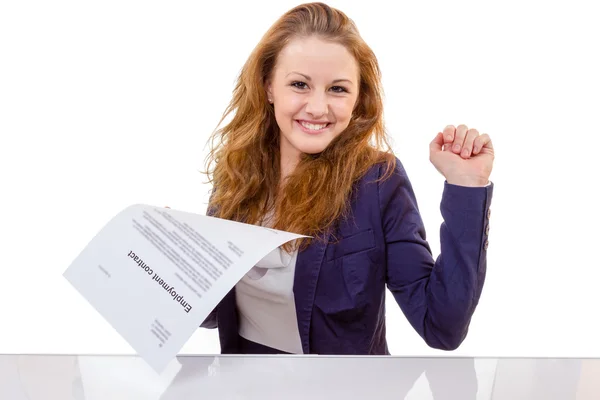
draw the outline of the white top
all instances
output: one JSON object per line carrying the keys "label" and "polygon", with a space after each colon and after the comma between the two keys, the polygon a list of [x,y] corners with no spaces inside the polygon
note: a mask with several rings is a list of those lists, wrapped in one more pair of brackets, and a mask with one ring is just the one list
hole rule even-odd
{"label": "white top", "polygon": [[239,316],[239,335],[246,339],[287,353],[298,354],[303,353],[297,320],[293,289],[294,278],[297,256],[297,251],[289,253],[280,248],[276,248],[256,264],[236,285],[236,299]]}

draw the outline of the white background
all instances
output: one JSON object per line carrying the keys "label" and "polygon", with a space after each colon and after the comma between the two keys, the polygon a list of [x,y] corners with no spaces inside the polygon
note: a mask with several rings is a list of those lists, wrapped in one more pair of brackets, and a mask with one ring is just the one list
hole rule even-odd
{"label": "white background", "polygon": [[[269,25],[297,1],[214,2],[105,0],[93,2],[57,1],[0,2],[0,248],[0,353],[133,353],[129,346],[61,276],[65,269],[101,227],[120,210],[135,202],[205,213],[208,187],[198,170],[203,167],[206,140],[221,116],[243,62]],[[527,356],[600,356],[598,245],[597,150],[600,79],[598,12],[581,2],[481,1],[397,2],[371,1],[330,1],[353,18],[378,56],[385,77],[387,126],[394,140],[394,147],[412,179],[435,256],[439,250],[440,199],[444,180],[428,161],[428,144],[446,124],[466,124],[492,136],[497,156],[492,177],[494,184],[487,282],[468,337],[460,349],[450,354],[429,349],[409,326],[393,300],[388,301],[388,339],[392,354],[421,355]],[[182,353],[219,353],[216,331],[197,330]]]}

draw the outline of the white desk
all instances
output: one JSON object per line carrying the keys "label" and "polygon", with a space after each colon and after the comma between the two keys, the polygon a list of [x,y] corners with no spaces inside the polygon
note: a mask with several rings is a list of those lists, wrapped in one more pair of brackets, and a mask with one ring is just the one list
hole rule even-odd
{"label": "white desk", "polygon": [[378,357],[280,356],[180,356],[181,369],[157,375],[137,356],[72,355],[0,355],[0,399],[21,400],[124,400],[143,399],[151,400],[220,399],[349,399],[516,400],[600,400],[600,359],[425,358]]}

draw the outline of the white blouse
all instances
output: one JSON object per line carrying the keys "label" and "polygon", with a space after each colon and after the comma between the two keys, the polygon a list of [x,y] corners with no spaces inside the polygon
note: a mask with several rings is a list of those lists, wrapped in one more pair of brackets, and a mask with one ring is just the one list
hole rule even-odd
{"label": "white blouse", "polygon": [[[236,299],[238,312],[240,317],[239,334],[246,339],[287,353],[298,354],[303,353],[299,331],[293,290],[294,276],[298,251],[293,251],[291,254],[280,248],[276,248],[257,263],[236,285]],[[269,225],[267,220],[263,225]]]}
{"label": "white blouse", "polygon": [[297,320],[293,289],[294,274],[297,255],[297,251],[290,254],[278,247],[262,259],[236,284],[236,296],[237,306],[240,317],[239,334],[245,339],[292,354],[303,354]]}

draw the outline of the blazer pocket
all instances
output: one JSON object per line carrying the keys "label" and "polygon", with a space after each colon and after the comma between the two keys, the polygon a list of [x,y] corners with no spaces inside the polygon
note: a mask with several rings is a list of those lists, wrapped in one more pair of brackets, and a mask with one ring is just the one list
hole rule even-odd
{"label": "blazer pocket", "polygon": [[374,234],[372,229],[368,229],[363,231],[358,232],[346,237],[342,237],[330,244],[333,251],[329,252],[327,259],[327,261],[337,260],[341,258],[368,251],[376,247]]}

